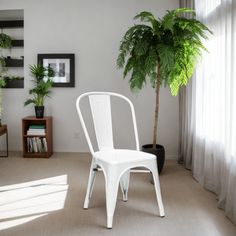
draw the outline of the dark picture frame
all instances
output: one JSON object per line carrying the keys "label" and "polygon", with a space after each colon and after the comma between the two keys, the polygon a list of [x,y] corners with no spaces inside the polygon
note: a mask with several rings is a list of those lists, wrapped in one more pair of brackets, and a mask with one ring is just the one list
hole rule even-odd
{"label": "dark picture frame", "polygon": [[38,64],[40,64],[44,66],[44,67],[48,67],[49,66],[54,69],[55,73],[55,75],[52,79],[54,83],[53,82],[53,87],[75,87],[75,55],[73,54],[38,54]]}

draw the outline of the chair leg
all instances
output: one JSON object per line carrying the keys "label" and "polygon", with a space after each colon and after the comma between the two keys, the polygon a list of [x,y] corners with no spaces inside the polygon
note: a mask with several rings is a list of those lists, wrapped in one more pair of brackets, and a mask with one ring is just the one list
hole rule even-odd
{"label": "chair leg", "polygon": [[157,204],[158,202],[160,216],[163,217],[165,216],[163,203],[162,200],[161,192],[160,187],[159,177],[158,173],[157,168],[150,168],[151,171],[153,176],[155,190],[156,192]]}
{"label": "chair leg", "polygon": [[111,229],[113,224],[113,217],[115,209],[117,196],[119,183],[118,175],[111,171],[112,175],[110,175],[106,176],[106,202],[107,220],[107,228]]}
{"label": "chair leg", "polygon": [[126,201],[124,202],[128,201],[128,192],[129,184],[130,174],[130,170],[129,170],[127,171],[123,174],[123,175],[120,180],[120,187],[122,191],[123,197],[123,201]]}
{"label": "chair leg", "polygon": [[84,209],[87,209],[89,205],[89,201],[91,197],[92,193],[95,180],[96,175],[96,171],[93,169],[97,167],[96,166],[93,161],[92,161],[90,169],[89,178],[87,188],[86,195],[84,203]]}

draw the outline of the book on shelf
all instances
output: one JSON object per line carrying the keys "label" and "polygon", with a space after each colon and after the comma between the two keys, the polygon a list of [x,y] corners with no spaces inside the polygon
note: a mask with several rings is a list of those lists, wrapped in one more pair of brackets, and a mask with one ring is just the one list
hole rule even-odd
{"label": "book on shelf", "polygon": [[38,152],[38,146],[37,148],[36,138],[34,137],[32,138],[33,142],[33,148],[34,152]]}
{"label": "book on shelf", "polygon": [[30,152],[31,152],[31,149],[30,138],[27,138],[27,151]]}
{"label": "book on shelf", "polygon": [[47,142],[46,138],[41,139],[43,140],[43,145],[46,153],[48,151],[47,144]]}
{"label": "book on shelf", "polygon": [[30,129],[28,130],[27,131],[27,135],[45,135],[46,133],[45,134],[45,129]]}
{"label": "book on shelf", "polygon": [[45,135],[45,127],[46,129],[45,125],[29,125],[29,127],[27,131],[27,135]]}
{"label": "book on shelf", "polygon": [[45,129],[45,125],[29,125],[29,129]]}

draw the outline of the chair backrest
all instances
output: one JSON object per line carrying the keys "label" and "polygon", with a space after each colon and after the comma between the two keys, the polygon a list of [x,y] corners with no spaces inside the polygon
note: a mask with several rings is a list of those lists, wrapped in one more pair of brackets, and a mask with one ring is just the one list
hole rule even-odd
{"label": "chair backrest", "polygon": [[110,149],[114,149],[113,140],[112,118],[111,111],[111,101],[110,97],[112,96],[117,97],[124,100],[129,104],[131,111],[132,118],[136,145],[136,149],[139,150],[139,144],[137,128],[136,119],[133,105],[131,101],[126,97],[120,94],[108,92],[88,92],[81,95],[77,98],[76,105],[77,110],[83,130],[91,153],[93,154],[94,150],[86,127],[80,106],[80,103],[83,98],[88,97],[92,114],[95,132],[96,137],[99,150]]}

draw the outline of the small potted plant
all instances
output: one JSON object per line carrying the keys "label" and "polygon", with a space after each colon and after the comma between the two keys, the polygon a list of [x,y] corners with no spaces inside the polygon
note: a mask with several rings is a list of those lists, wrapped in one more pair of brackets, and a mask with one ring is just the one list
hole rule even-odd
{"label": "small potted plant", "polygon": [[159,112],[159,93],[161,85],[169,86],[172,96],[177,96],[180,87],[186,85],[193,73],[197,60],[201,54],[202,50],[206,50],[200,39],[207,38],[206,33],[211,31],[206,26],[199,21],[193,18],[187,18],[183,16],[183,12],[195,16],[195,11],[185,8],[180,8],[170,11],[162,18],[156,19],[152,13],[148,12],[142,12],[133,19],[139,19],[144,24],[137,24],[130,28],[125,34],[121,42],[119,50],[120,52],[117,61],[118,68],[124,68],[123,77],[130,75],[129,83],[132,91],[141,90],[146,83],[148,78],[156,93],[153,134],[153,140],[152,144],[143,145],[143,150],[155,154],[157,157],[158,171],[161,172],[165,158],[165,151],[162,145],[157,144],[157,128]]}
{"label": "small potted plant", "polygon": [[33,96],[33,97],[26,100],[24,104],[26,106],[30,104],[34,104],[35,106],[35,110],[36,118],[43,118],[44,114],[44,102],[45,98],[49,96],[52,87],[53,81],[51,78],[54,77],[55,73],[51,67],[46,68],[39,64],[40,65],[30,65],[30,70],[31,74],[34,78],[34,80],[32,80],[35,84],[34,88],[33,88],[29,90],[29,94]]}

